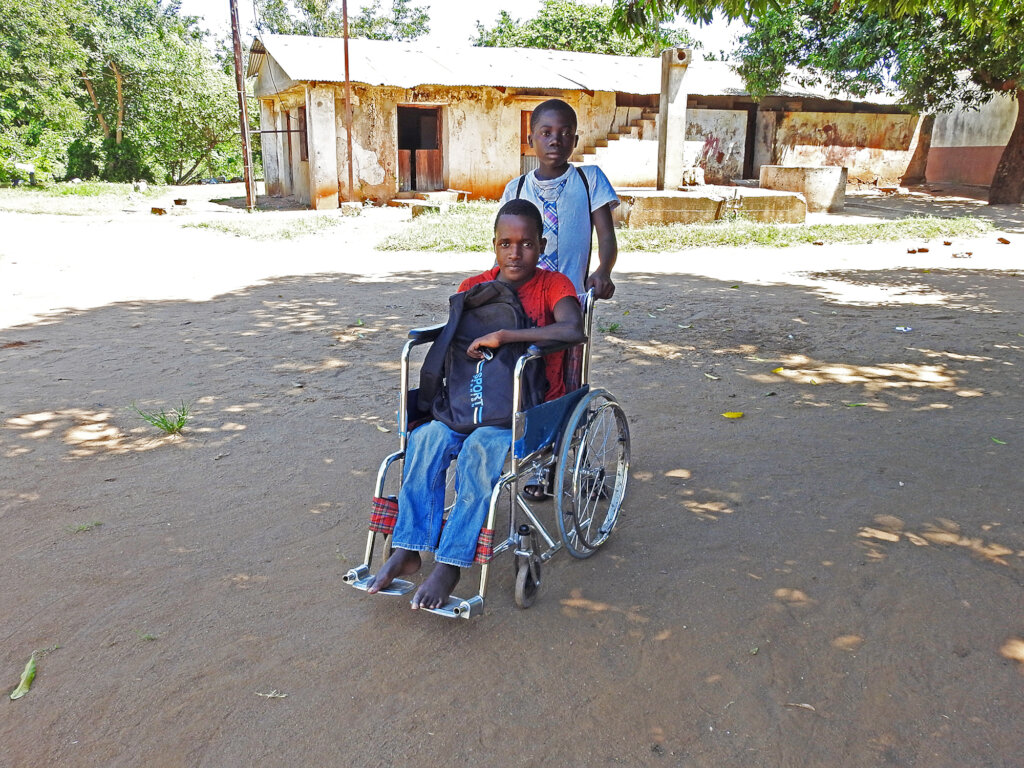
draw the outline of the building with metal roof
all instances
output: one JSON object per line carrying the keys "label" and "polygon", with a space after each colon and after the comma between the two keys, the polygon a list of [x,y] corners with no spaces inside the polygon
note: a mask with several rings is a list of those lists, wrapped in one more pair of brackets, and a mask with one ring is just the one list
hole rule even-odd
{"label": "building with metal roof", "polygon": [[[255,79],[254,95],[261,100],[264,168],[270,194],[293,194],[316,207],[336,207],[340,198],[388,200],[403,192],[455,188],[476,197],[498,198],[506,182],[536,164],[526,140],[529,114],[539,102],[555,96],[576,108],[580,141],[575,163],[598,162],[616,186],[652,186],[656,172],[661,59],[517,48],[438,47],[419,43],[350,39],[348,43],[348,89],[343,39],[264,34],[252,43],[247,73]],[[757,176],[759,165],[779,162],[782,153],[806,161],[829,145],[827,162],[851,165],[851,175],[891,175],[913,152],[916,118],[891,105],[854,100],[800,84],[796,76],[771,97],[755,103],[729,63],[692,60],[686,78],[688,101],[685,145],[669,149],[684,153],[687,163],[701,166],[710,182]],[[353,190],[348,189],[350,139],[345,115],[348,104],[352,111],[351,147]]]}

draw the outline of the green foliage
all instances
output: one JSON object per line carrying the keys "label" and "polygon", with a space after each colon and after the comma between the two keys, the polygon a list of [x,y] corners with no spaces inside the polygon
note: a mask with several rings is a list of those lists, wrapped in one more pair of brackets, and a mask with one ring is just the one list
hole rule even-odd
{"label": "green foliage", "polygon": [[969,32],[959,20],[925,10],[896,18],[874,12],[859,4],[836,5],[832,0],[805,0],[765,10],[752,21],[752,30],[741,38],[740,71],[755,97],[777,90],[786,71],[796,67],[811,79],[859,96],[875,93],[899,94],[904,104],[930,112],[983,103],[1007,81],[1024,75],[1024,61],[1015,61],[1006,51],[1000,52],[991,34]]}
{"label": "green foliage", "polygon": [[[339,37],[343,35],[344,28],[341,4],[335,0],[255,0],[260,28],[278,34],[288,34]],[[409,41],[429,33],[429,7],[411,6],[412,0],[392,0],[390,13],[381,13],[381,0],[374,0],[356,15],[349,18],[349,36],[357,38]],[[292,16],[291,5],[298,15]]]}
{"label": "green foliage", "polygon": [[390,16],[380,15],[381,0],[374,0],[371,4],[365,7],[350,25],[350,36],[379,40],[389,40],[410,41],[429,33],[429,8],[410,5],[411,0],[393,0]]}
{"label": "green foliage", "polygon": [[15,163],[33,163],[39,178],[63,174],[68,140],[84,123],[84,113],[76,100],[78,71],[85,59],[85,52],[69,31],[81,23],[82,11],[75,0],[0,0],[0,181],[7,181],[16,176]]}
{"label": "green foliage", "polygon": [[87,160],[101,167],[101,177],[111,180],[147,179],[185,184],[222,145],[237,142],[237,111],[233,79],[202,42],[202,35],[191,17],[179,17],[176,5],[163,6],[158,0],[84,0],[94,12],[94,21],[82,33],[82,43],[90,55],[82,78],[90,94],[95,129],[104,137],[104,144]]}
{"label": "green foliage", "polygon": [[187,423],[190,417],[190,407],[182,401],[180,408],[172,409],[168,412],[164,410],[150,412],[141,410],[133,404],[132,408],[138,416],[148,423],[168,434],[179,434]]}
{"label": "green foliage", "polygon": [[659,23],[652,22],[625,33],[613,29],[613,11],[611,7],[564,0],[547,0],[537,17],[523,22],[512,18],[508,12],[502,10],[493,27],[488,28],[478,23],[474,45],[484,47],[523,47],[634,56],[657,56],[664,48],[694,44],[685,32],[666,29]]}

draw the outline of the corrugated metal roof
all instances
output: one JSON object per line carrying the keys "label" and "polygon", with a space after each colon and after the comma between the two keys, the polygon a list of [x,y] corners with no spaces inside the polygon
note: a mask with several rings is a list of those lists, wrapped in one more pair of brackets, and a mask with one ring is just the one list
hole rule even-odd
{"label": "corrugated metal roof", "polygon": [[[602,91],[647,94],[660,92],[660,61],[656,59],[519,48],[441,47],[391,41],[379,41],[353,38],[349,42],[350,79],[354,82],[410,88],[422,85],[457,86],[481,86]],[[343,39],[269,34],[260,38],[263,47],[291,79],[297,81],[344,82]]]}
{"label": "corrugated metal roof", "polygon": [[[350,81],[371,85],[410,88],[423,85],[452,86],[479,86],[600,91],[647,95],[660,93],[661,71],[660,59],[525,48],[439,47],[413,42],[380,41],[355,38],[349,40]],[[342,38],[263,34],[253,45],[247,74],[256,75],[264,54],[268,52],[292,81],[344,82],[344,51]],[[748,95],[744,82],[728,62],[705,61],[695,58],[686,77],[686,87],[689,94],[705,96]],[[895,99],[878,96],[858,100],[845,94],[834,94],[819,86],[804,87],[791,75],[775,95],[796,98],[842,99],[880,104],[895,104]]]}

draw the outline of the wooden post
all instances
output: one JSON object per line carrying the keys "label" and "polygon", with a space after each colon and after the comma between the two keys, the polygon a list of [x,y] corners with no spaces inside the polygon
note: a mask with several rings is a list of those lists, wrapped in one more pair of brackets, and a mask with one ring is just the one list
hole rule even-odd
{"label": "wooden post", "polygon": [[248,211],[253,212],[256,207],[255,185],[252,174],[249,128],[247,110],[241,47],[238,24],[237,0],[229,0],[234,54],[234,62],[237,92],[240,112],[240,120],[244,176],[246,191],[246,206]]}
{"label": "wooden post", "polygon": [[347,201],[355,201],[353,166],[352,131],[352,116],[351,93],[349,62],[349,32],[347,8],[347,0],[343,0],[342,6],[343,18],[344,59],[345,81],[345,111],[344,115],[346,132],[348,180]]}

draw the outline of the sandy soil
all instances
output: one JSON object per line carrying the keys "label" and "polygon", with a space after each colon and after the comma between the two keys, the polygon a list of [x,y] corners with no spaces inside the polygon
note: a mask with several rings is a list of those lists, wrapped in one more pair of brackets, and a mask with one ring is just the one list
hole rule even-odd
{"label": "sandy soil", "polygon": [[[1024,211],[1018,206],[993,210],[1010,244],[989,237],[908,255],[912,243],[774,250],[726,249],[621,256],[616,300],[600,304],[597,348],[593,381],[619,395],[634,436],[631,485],[620,528],[601,552],[585,562],[556,556],[533,609],[515,609],[509,561],[496,561],[485,618],[453,622],[410,611],[402,598],[367,597],[340,584],[343,572],[361,559],[375,466],[393,448],[398,352],[406,329],[439,319],[460,276],[488,266],[482,256],[374,253],[372,241],[404,223],[398,211],[369,211],[328,233],[278,244],[180,227],[190,217],[245,214],[190,200],[190,212],[153,218],[146,204],[89,217],[0,213],[0,573],[0,678],[11,691],[31,652],[44,649],[30,694],[0,703],[0,766],[421,766],[486,763],[562,766],[1019,766],[1024,745],[1024,526],[1022,520]],[[849,215],[886,217],[921,209],[972,210],[970,199],[855,200]],[[181,438],[162,438],[129,409],[171,407],[192,402],[195,416]]]}

